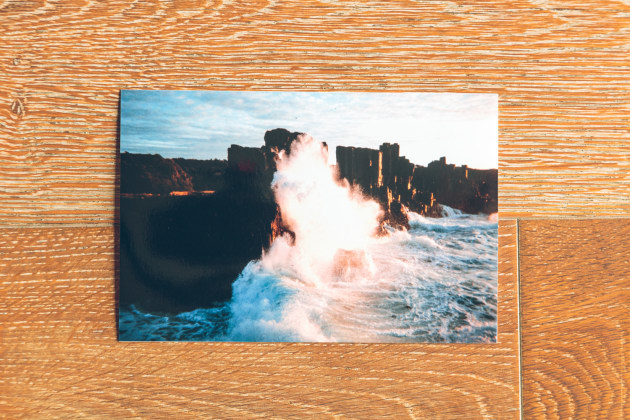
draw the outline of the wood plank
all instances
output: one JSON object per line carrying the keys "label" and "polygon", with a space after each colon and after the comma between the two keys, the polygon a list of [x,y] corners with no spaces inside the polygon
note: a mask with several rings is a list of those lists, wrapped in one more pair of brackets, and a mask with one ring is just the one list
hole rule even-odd
{"label": "wood plank", "polygon": [[521,280],[523,384],[524,418],[602,418],[617,419],[630,418],[630,400],[628,396],[630,377],[628,366],[630,359],[630,307],[630,219],[618,220],[544,221],[520,222],[520,260]]}
{"label": "wood plank", "polygon": [[491,92],[500,93],[500,209],[504,217],[612,217],[629,215],[630,143],[627,114],[630,97],[629,54],[630,6],[624,1],[600,0],[573,2],[526,0],[466,3],[398,1],[394,2],[260,1],[242,2],[145,0],[131,3],[122,0],[49,2],[6,0],[0,4],[0,214],[0,225],[23,226],[53,223],[108,226],[115,218],[118,89],[124,88],[167,89],[355,90]]}
{"label": "wood plank", "polygon": [[114,232],[112,228],[66,228],[0,229],[0,396],[0,411],[10,417],[47,418],[87,417],[92,418],[196,418],[209,416],[223,418],[265,417],[422,418],[518,418],[518,384],[515,221],[501,221],[499,241],[499,344],[409,344],[405,345],[321,344],[151,343],[116,342]]}

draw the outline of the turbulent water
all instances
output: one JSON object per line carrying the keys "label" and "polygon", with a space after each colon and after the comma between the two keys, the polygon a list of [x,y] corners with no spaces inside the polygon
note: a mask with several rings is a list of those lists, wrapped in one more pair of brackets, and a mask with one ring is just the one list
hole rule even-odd
{"label": "turbulent water", "polygon": [[296,277],[291,270],[269,269],[259,262],[250,262],[234,285],[232,300],[219,308],[197,310],[173,316],[160,316],[142,312],[134,308],[120,310],[120,337],[124,340],[310,341],[391,342],[496,342],[497,290],[497,223],[486,216],[457,215],[438,219],[427,218],[411,213],[411,229],[407,232],[393,232],[391,236],[377,239],[367,247],[367,267],[361,264],[365,255],[359,255],[357,265],[350,263],[341,267],[337,277],[326,284],[313,284]]}
{"label": "turbulent water", "polygon": [[443,205],[443,218],[427,218],[410,212],[410,229],[406,231],[389,230],[389,235],[374,236],[380,212],[379,206],[345,185],[340,185],[327,164],[326,150],[319,143],[305,137],[292,146],[290,157],[281,154],[272,186],[284,220],[296,235],[295,243],[288,237],[279,237],[261,258],[248,264],[233,285],[232,299],[221,306],[167,316],[143,312],[133,307],[121,308],[119,322],[120,340],[294,341],[307,342],[496,342],[497,319],[498,231],[496,215],[465,215]]}

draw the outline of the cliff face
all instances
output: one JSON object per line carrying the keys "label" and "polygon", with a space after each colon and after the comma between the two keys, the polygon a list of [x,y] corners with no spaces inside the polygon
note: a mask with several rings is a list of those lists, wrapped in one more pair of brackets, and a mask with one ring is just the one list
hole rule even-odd
{"label": "cliff face", "polygon": [[498,174],[496,169],[486,170],[469,169],[465,166],[448,165],[445,158],[430,163],[427,167],[415,165],[403,156],[399,155],[400,149],[398,144],[383,143],[378,150],[374,149],[338,146],[336,150],[337,165],[340,177],[361,188],[363,192],[379,201],[386,212],[385,219],[397,221],[399,225],[405,225],[404,207],[421,214],[431,216],[440,216],[439,203],[470,213],[492,213],[497,211]]}
{"label": "cliff face", "polygon": [[291,132],[282,128],[278,128],[276,129],[265,131],[263,149],[268,154],[269,152],[274,153],[278,153],[282,151],[290,154],[290,147],[293,141],[303,134],[299,132]]}
{"label": "cliff face", "polygon": [[201,160],[177,158],[176,159],[164,158],[160,155],[121,153],[121,194],[168,194],[174,191],[216,191],[223,188],[224,173],[227,166],[226,162],[222,160]]}
{"label": "cliff face", "polygon": [[[121,304],[133,304],[143,308],[171,312],[211,306],[216,302],[230,300],[233,282],[251,260],[260,258],[261,249],[267,249],[276,237],[285,233],[292,234],[284,225],[271,188],[271,182],[276,169],[274,157],[281,150],[288,152],[292,141],[300,135],[280,128],[265,133],[265,144],[258,148],[233,145],[228,148],[228,161],[204,161],[185,159],[165,159],[158,155],[121,154],[121,190],[120,267],[121,272],[120,297]],[[206,190],[217,191],[213,194],[182,196],[168,196],[173,191],[201,191]]]}
{"label": "cliff face", "polygon": [[469,168],[465,165],[459,167],[446,163],[446,158],[431,162],[427,167],[415,166],[412,187],[418,191],[431,191],[439,203],[473,214],[482,213],[490,214],[498,211],[498,169],[481,170]]}
{"label": "cliff face", "polygon": [[[289,131],[285,129],[279,128],[265,132],[264,145],[260,148],[231,145],[228,149],[228,164],[225,181],[226,185],[224,193],[232,199],[240,200],[245,197],[252,199],[261,206],[265,207],[274,206],[275,214],[272,220],[261,220],[265,230],[267,239],[265,243],[265,248],[269,246],[277,236],[287,233],[294,234],[282,223],[282,216],[275,200],[271,185],[276,168],[275,157],[281,152],[289,154],[291,145],[302,133]],[[257,219],[256,204],[253,209],[252,217]]]}
{"label": "cliff face", "polygon": [[179,164],[172,159],[165,159],[158,155],[124,153],[121,156],[121,192],[135,194],[139,193],[160,194],[166,194],[172,191],[193,191],[193,186],[191,177],[183,170]]}
{"label": "cliff face", "polygon": [[120,197],[120,304],[133,304],[144,309],[175,313],[201,307],[210,307],[216,303],[229,300],[232,292],[232,284],[250,261],[260,258],[262,249],[268,246],[272,224],[277,215],[276,204],[246,197],[235,197],[227,198],[219,194],[180,196]]}
{"label": "cliff face", "polygon": [[172,160],[179,165],[190,177],[192,182],[194,191],[220,191],[224,186],[224,173],[227,167],[227,163],[223,160],[216,159],[210,160],[202,160],[192,159],[176,158]]}

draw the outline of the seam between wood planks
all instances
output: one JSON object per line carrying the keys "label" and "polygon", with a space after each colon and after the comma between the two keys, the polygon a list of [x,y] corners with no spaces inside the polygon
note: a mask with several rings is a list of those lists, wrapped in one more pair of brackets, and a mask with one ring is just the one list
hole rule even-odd
{"label": "seam between wood planks", "polygon": [[519,419],[524,420],[523,393],[523,372],[522,365],[523,367],[522,358],[522,329],[521,306],[521,281],[520,270],[521,266],[520,261],[520,219],[516,218],[516,254],[517,259],[516,263],[517,305],[517,327],[518,333],[517,337],[518,343],[518,370],[519,402]]}

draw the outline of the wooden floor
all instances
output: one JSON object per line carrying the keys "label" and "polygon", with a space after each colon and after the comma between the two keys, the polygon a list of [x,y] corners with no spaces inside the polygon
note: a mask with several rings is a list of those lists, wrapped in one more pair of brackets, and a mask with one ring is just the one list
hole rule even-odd
{"label": "wooden floor", "polygon": [[[48,1],[0,0],[0,416],[11,418],[289,418],[630,418],[630,349],[630,130],[630,6],[627,1],[588,0],[582,1],[527,0],[468,2],[436,1],[282,1],[176,0]],[[499,344],[493,345],[228,344],[224,343],[117,343],[115,333],[117,184],[118,90],[142,89],[357,90],[455,92],[491,92],[500,94],[500,159]]]}

